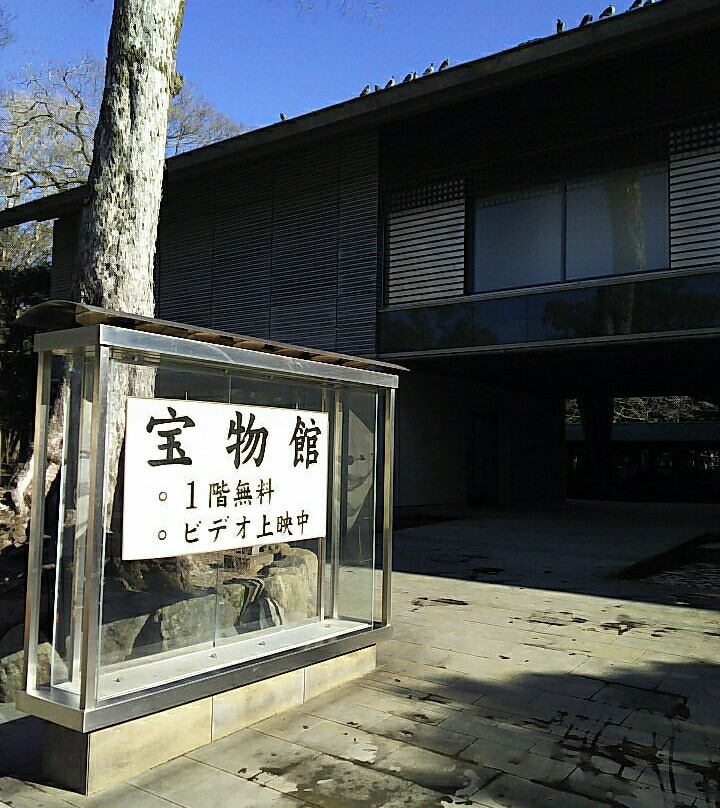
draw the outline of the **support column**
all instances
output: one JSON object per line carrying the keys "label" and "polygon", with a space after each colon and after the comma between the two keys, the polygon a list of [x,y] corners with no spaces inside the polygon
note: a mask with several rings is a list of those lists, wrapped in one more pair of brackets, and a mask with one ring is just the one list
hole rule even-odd
{"label": "support column", "polygon": [[614,398],[606,396],[578,398],[578,405],[582,421],[584,440],[581,471],[583,486],[587,496],[599,499],[607,499],[611,497],[612,477],[612,432],[614,409]]}

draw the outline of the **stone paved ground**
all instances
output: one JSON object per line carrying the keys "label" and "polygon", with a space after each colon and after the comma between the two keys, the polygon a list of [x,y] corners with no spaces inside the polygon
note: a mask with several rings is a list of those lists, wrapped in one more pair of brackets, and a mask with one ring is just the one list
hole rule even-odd
{"label": "stone paved ground", "polygon": [[[34,782],[32,759],[12,760],[7,751],[23,722],[11,721],[0,728],[0,767],[16,774],[0,779],[0,800],[16,808],[65,808],[69,805],[145,808],[214,808],[316,806],[324,808],[433,808],[453,804],[511,808],[563,808],[720,806],[720,616],[718,612],[652,601],[646,588],[640,598],[601,595],[524,586],[461,580],[463,569],[443,570],[444,576],[397,572],[394,582],[395,635],[380,651],[380,666],[374,674],[162,766],[102,794],[86,798]],[[446,556],[455,555],[462,566],[462,553],[449,551],[454,522],[437,527],[446,537]],[[566,549],[565,576],[573,559]],[[31,744],[33,726],[24,729]]]}

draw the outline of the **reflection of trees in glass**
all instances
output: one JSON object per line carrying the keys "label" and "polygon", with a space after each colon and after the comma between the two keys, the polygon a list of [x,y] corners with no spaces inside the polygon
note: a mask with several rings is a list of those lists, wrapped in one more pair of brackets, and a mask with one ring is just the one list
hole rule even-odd
{"label": "reflection of trees in glass", "polygon": [[596,337],[703,328],[716,326],[720,317],[720,294],[713,291],[720,283],[720,277],[715,276],[695,278],[627,283],[600,287],[582,292],[579,300],[576,292],[560,293],[549,300],[545,306],[542,321],[545,328],[553,331],[546,337],[552,339]]}
{"label": "reflection of trees in glass", "polygon": [[[720,408],[717,404],[687,396],[656,396],[654,397],[635,397],[615,398],[614,403],[613,423],[643,422],[648,423],[682,423],[700,421],[720,421]],[[567,399],[566,404],[566,424],[581,424],[580,410],[576,399]]]}
{"label": "reflection of trees in glass", "polygon": [[720,318],[720,275],[706,275],[668,281],[649,283],[642,288],[642,318],[645,331],[680,330],[712,327],[717,325]]}
{"label": "reflection of trees in glass", "polygon": [[635,304],[635,284],[620,284],[616,286],[605,286],[583,293],[583,297],[577,302],[572,302],[574,295],[559,295],[549,300],[544,309],[542,321],[546,328],[550,328],[556,333],[549,336],[556,339],[620,335],[634,333],[632,329]]}
{"label": "reflection of trees in glass", "polygon": [[385,316],[382,332],[382,350],[389,351],[432,350],[441,348],[464,347],[470,345],[494,344],[498,341],[496,335],[488,329],[476,328],[471,331],[470,325],[471,309],[465,305],[458,305],[390,312]]}
{"label": "reflection of trees in glass", "polygon": [[647,269],[647,248],[643,207],[643,201],[641,181],[637,173],[611,175],[603,180],[609,202],[614,270],[622,272],[635,271],[643,271]]}

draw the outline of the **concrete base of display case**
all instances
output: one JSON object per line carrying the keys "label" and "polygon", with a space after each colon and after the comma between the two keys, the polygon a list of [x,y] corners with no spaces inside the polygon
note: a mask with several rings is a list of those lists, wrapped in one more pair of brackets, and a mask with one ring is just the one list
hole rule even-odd
{"label": "concrete base of display case", "polygon": [[300,704],[326,691],[371,672],[376,667],[376,647],[371,646],[196,701],[88,733],[84,733],[46,722],[43,743],[43,775],[63,787],[85,794],[97,792],[183,754]]}

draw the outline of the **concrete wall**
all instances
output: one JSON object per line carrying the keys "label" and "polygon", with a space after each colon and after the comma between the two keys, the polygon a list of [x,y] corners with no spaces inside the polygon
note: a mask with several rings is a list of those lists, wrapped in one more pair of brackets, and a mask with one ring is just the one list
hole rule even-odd
{"label": "concrete wall", "polygon": [[402,377],[398,395],[395,506],[401,510],[429,509],[441,513],[446,509],[491,505],[557,501],[565,498],[565,406],[563,398],[551,398],[492,385],[484,385],[468,379],[439,376],[413,371]]}
{"label": "concrete wall", "polygon": [[467,498],[465,453],[466,431],[466,385],[464,381],[448,377],[440,377],[413,371],[401,375],[397,401],[396,467],[395,504],[398,508],[423,508],[427,506],[464,506]]}

